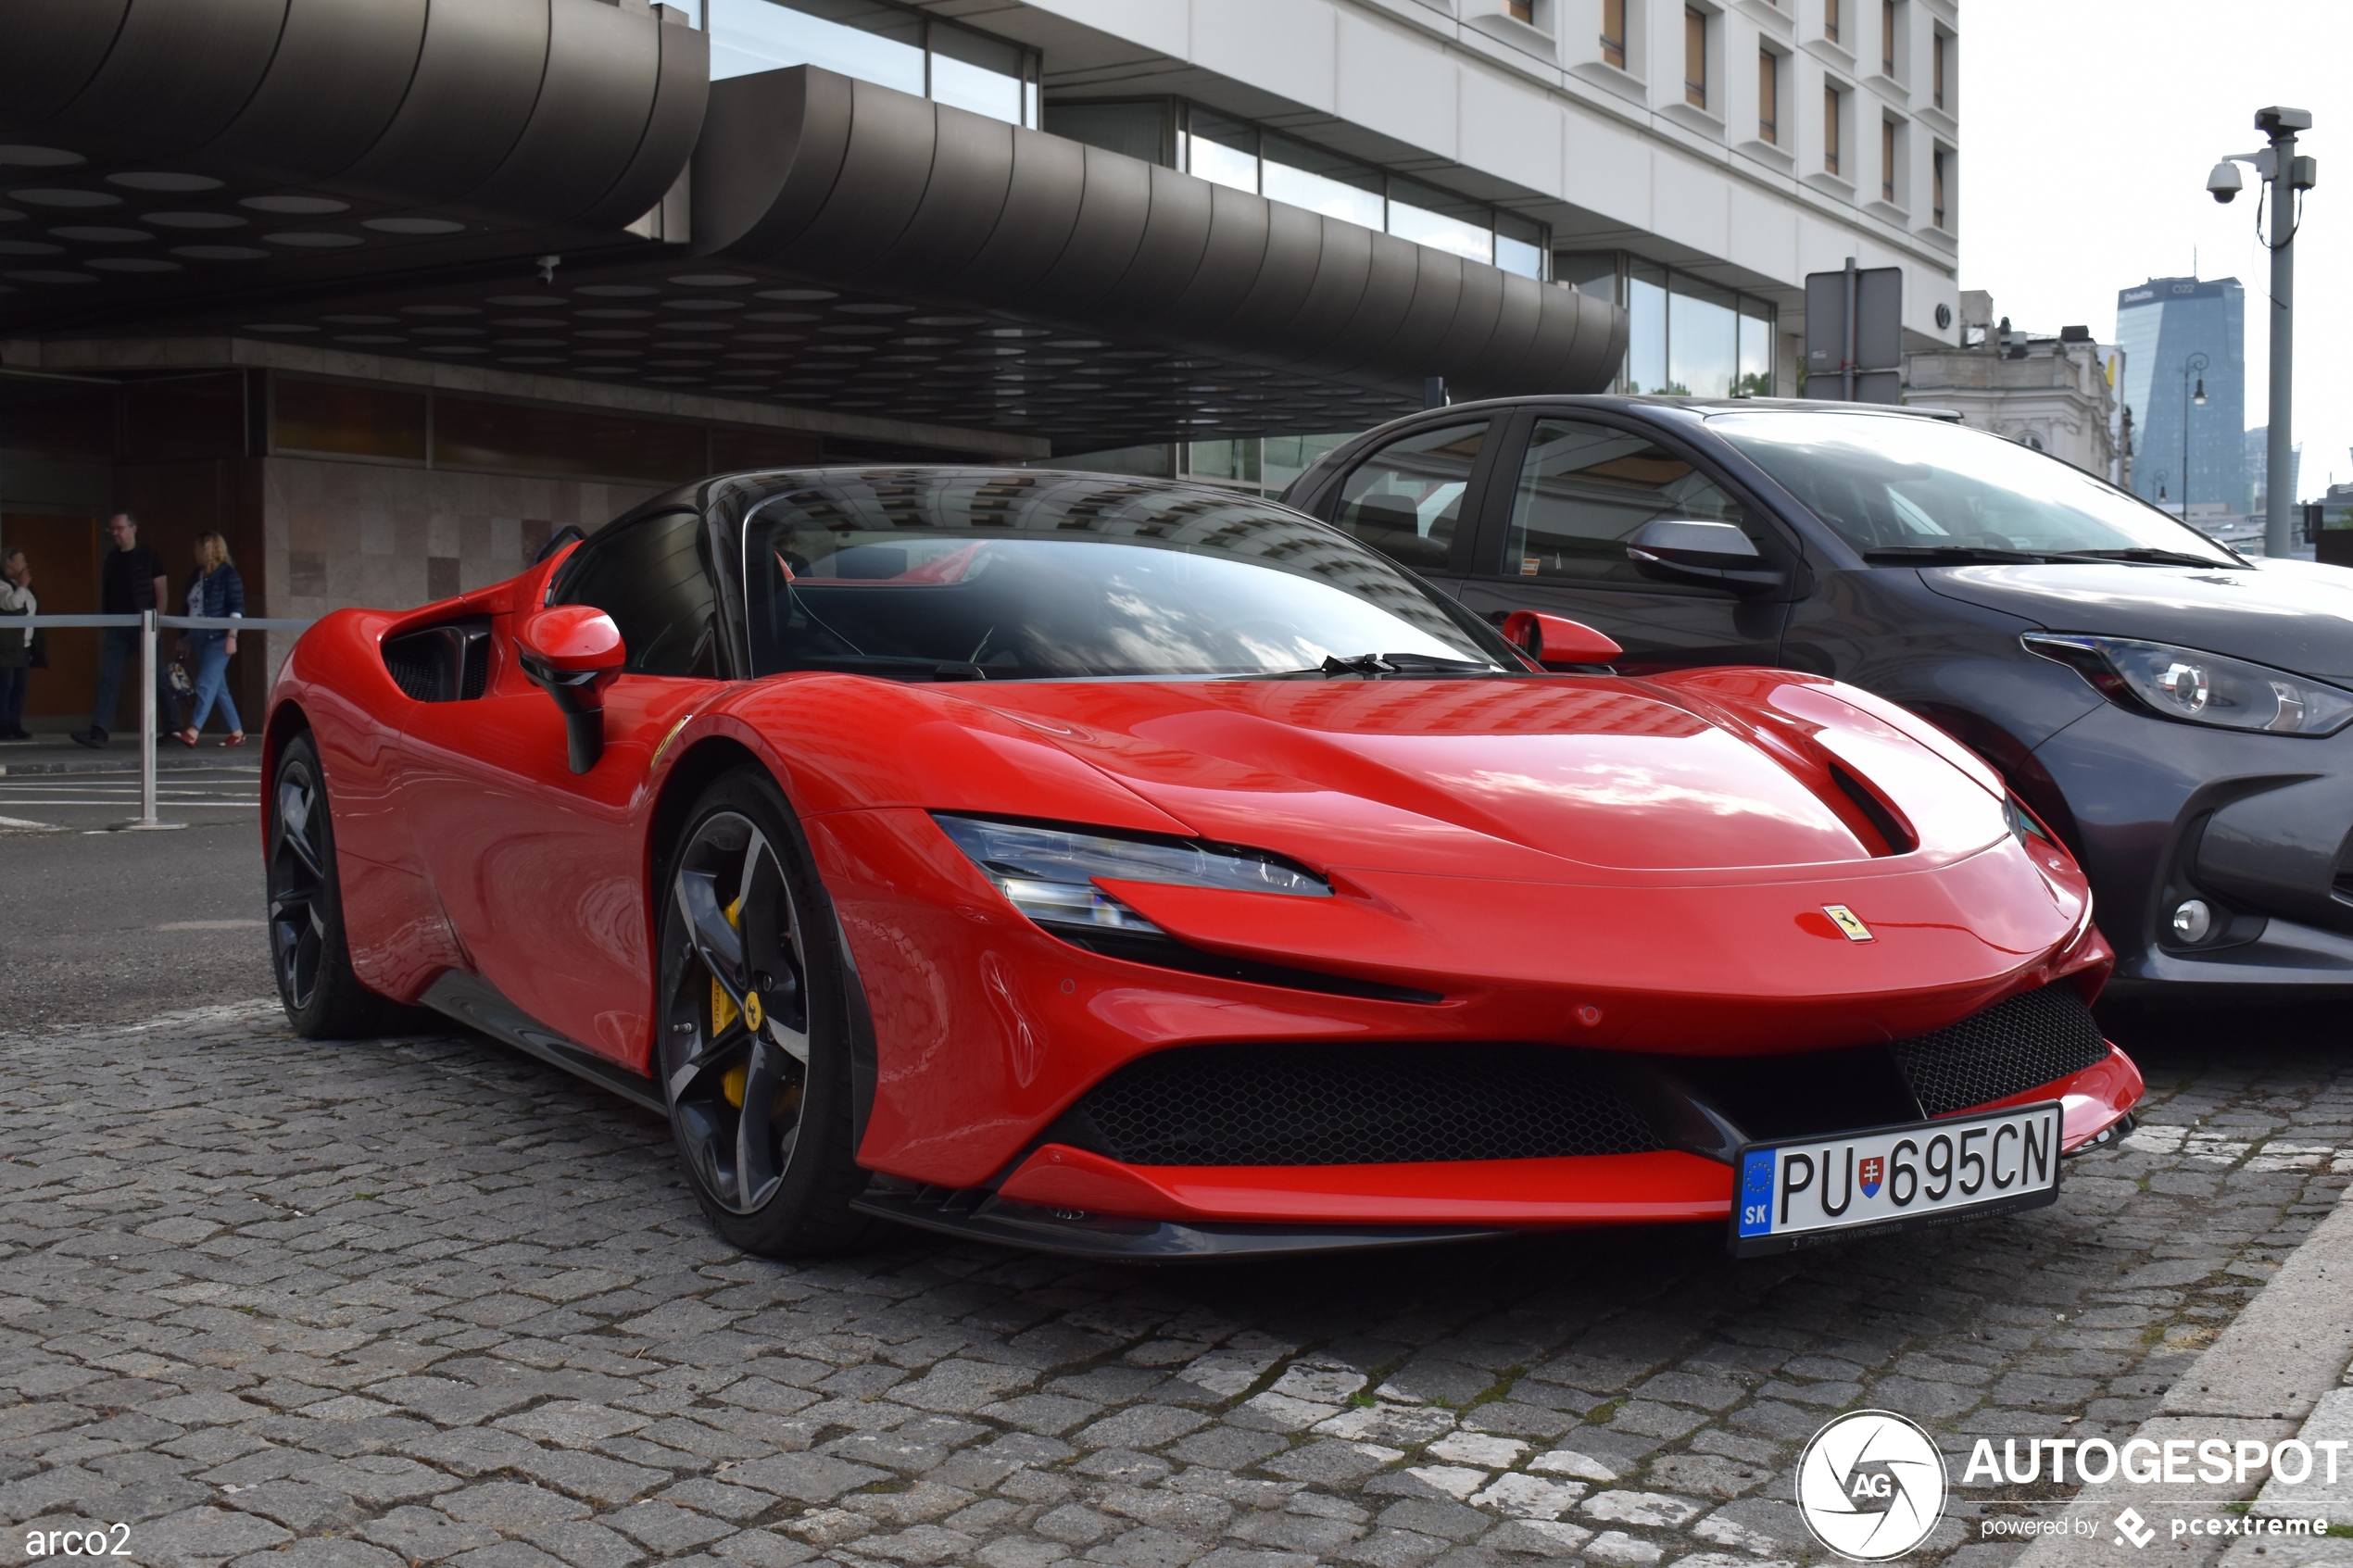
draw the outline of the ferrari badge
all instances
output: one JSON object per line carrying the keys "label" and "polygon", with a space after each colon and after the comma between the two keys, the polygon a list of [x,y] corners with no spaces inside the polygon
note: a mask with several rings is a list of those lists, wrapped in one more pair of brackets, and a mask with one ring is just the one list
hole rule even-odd
{"label": "ferrari badge", "polygon": [[1874,940],[1873,935],[1865,922],[1844,905],[1834,904],[1822,906],[1823,911],[1839,928],[1851,942],[1869,942]]}

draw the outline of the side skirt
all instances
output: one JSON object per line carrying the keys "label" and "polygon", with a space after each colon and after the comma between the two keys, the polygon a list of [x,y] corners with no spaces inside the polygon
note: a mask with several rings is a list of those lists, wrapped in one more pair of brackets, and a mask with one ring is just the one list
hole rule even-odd
{"label": "side skirt", "polygon": [[422,1004],[585,1080],[620,1095],[658,1114],[668,1116],[668,1108],[655,1080],[618,1065],[551,1030],[514,1005],[485,979],[455,970],[445,971],[420,998]]}

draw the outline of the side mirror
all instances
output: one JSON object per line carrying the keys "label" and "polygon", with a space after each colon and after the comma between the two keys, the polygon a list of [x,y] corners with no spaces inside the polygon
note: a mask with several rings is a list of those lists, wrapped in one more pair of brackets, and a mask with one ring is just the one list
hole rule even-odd
{"label": "side mirror", "polygon": [[1755,545],[1738,525],[1720,521],[1661,519],[1643,525],[1628,544],[1628,555],[1642,574],[1656,581],[1728,589],[1745,596],[1764,593],[1786,584],[1786,573],[1767,565]]}
{"label": "side mirror", "polygon": [[1502,634],[1547,669],[1606,666],[1624,653],[1620,645],[1598,631],[1573,620],[1534,611],[1515,611],[1503,622]]}
{"label": "side mirror", "polygon": [[565,718],[569,768],[575,775],[588,772],[600,758],[604,740],[602,690],[621,671],[627,656],[620,632],[609,615],[590,605],[564,605],[531,611],[521,618],[514,636],[524,675],[547,690]]}

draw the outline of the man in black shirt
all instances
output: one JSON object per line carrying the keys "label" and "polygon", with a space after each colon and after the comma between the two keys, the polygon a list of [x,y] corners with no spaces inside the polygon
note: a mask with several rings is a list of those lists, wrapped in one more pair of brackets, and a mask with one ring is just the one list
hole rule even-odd
{"label": "man in black shirt", "polygon": [[[170,611],[170,584],[162,560],[156,551],[138,543],[136,521],[126,511],[112,516],[107,526],[116,548],[103,561],[101,614],[133,614],[151,609]],[[101,672],[89,728],[71,737],[84,746],[100,747],[107,746],[124,665],[138,659],[142,636],[138,627],[103,629]],[[157,724],[170,723],[170,696],[161,659],[157,657]]]}

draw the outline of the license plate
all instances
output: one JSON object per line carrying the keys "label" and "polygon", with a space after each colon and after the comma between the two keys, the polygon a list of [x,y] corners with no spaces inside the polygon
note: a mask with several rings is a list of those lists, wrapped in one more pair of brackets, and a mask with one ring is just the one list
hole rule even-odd
{"label": "license plate", "polygon": [[1776,1252],[1863,1234],[1975,1218],[2049,1204],[2057,1198],[2060,1176],[2061,1106],[2054,1100],[2026,1107],[1903,1125],[1743,1146],[1735,1160],[1736,1198],[1730,1248],[1737,1258]]}

